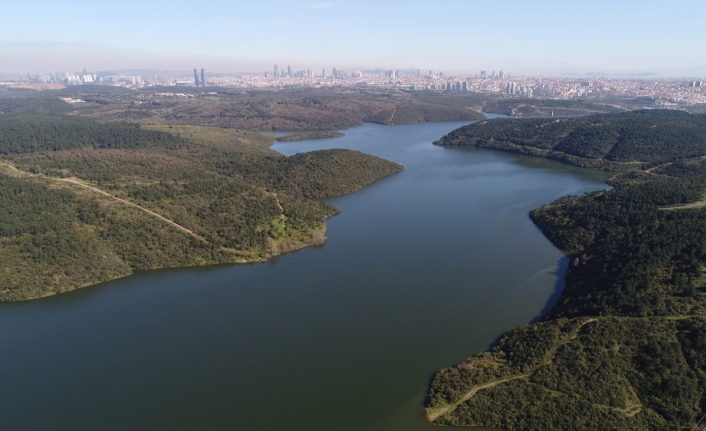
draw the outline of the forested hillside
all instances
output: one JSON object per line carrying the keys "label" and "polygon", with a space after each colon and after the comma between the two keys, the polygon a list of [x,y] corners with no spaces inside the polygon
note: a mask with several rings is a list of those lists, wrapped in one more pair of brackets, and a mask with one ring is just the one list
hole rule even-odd
{"label": "forested hillside", "polygon": [[[65,291],[126,275],[135,270],[216,263],[255,261],[323,241],[324,220],[339,210],[313,198],[353,192],[376,180],[401,170],[399,165],[354,151],[326,150],[286,157],[261,147],[273,138],[254,133],[188,128],[189,136],[180,136],[185,129],[148,130],[131,123],[100,123],[89,119],[35,114],[7,114],[0,117],[0,230],[0,300],[22,300]],[[199,141],[199,131],[208,138]]]}
{"label": "forested hillside", "polygon": [[558,117],[584,115],[598,113],[609,113],[620,112],[624,110],[610,105],[580,100],[533,99],[521,98],[509,99],[505,98],[490,99],[483,106],[483,112],[501,114],[509,116],[525,117],[554,116]]}
{"label": "forested hillside", "polygon": [[650,110],[615,114],[605,114],[563,119],[537,118],[533,119],[499,119],[474,123],[451,132],[434,144],[445,146],[471,146],[509,151],[554,159],[580,166],[620,171],[676,161],[681,159],[706,155],[706,115],[691,115],[682,111]]}
{"label": "forested hillside", "polygon": [[435,121],[466,121],[481,120],[485,118],[478,106],[489,96],[470,93],[431,93],[381,89],[360,89],[342,88],[320,89],[290,89],[278,91],[265,91],[253,90],[245,92],[223,88],[213,88],[209,91],[180,88],[176,93],[173,87],[150,87],[131,94],[86,91],[82,91],[81,98],[87,102],[74,105],[74,110],[84,116],[110,121],[133,121],[145,124],[159,124],[209,126],[259,131],[330,131],[350,128],[368,122],[393,125]]}
{"label": "forested hillside", "polygon": [[13,98],[0,98],[0,113],[25,112],[40,112],[54,114],[62,114],[72,111],[72,106],[71,105],[58,98],[21,97],[17,97]]}
{"label": "forested hillside", "polygon": [[[670,161],[649,172],[629,172],[612,178],[613,190],[595,192],[579,197],[566,197],[531,212],[531,218],[557,247],[570,254],[565,289],[544,321],[508,332],[490,352],[480,354],[435,375],[429,391],[427,405],[430,419],[441,425],[482,426],[512,430],[538,429],[545,430],[689,430],[706,411],[706,279],[706,212],[700,208],[706,192],[706,174],[702,158],[676,159],[680,155],[699,155],[696,132],[702,119],[682,114],[636,114],[657,122],[651,135],[642,122],[617,114],[619,125],[637,121],[631,132],[645,140],[619,137],[618,142],[633,142],[620,150],[639,161]],[[600,148],[603,155],[619,151],[593,136],[582,144],[573,139],[572,150],[585,154]],[[685,131],[674,137],[657,129],[675,124],[669,118],[685,125]],[[514,130],[524,130],[537,125],[535,120],[523,120],[514,124]],[[683,146],[670,149],[666,142],[676,144],[678,136],[685,137]],[[568,127],[564,132],[568,137],[578,129]],[[612,140],[613,134],[604,134],[602,140]]]}

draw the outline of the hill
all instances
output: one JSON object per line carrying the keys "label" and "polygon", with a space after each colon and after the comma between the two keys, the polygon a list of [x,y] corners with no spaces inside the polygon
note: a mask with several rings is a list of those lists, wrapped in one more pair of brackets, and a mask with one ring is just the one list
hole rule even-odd
{"label": "hill", "polygon": [[324,220],[339,210],[314,198],[353,192],[378,179],[400,171],[402,166],[358,152],[345,150],[325,150],[285,157],[266,148],[274,138],[256,133],[195,126],[159,126],[149,129],[133,123],[101,123],[86,118],[17,113],[0,116],[0,233],[0,300],[25,300],[74,289],[147,269],[263,260],[281,253],[324,241]]}
{"label": "hill", "polygon": [[680,111],[658,110],[649,110],[615,114],[604,114],[562,119],[537,118],[533,119],[499,119],[474,123],[451,132],[434,144],[445,146],[470,146],[508,151],[553,159],[583,167],[622,171],[653,166],[681,159],[706,155],[706,115],[693,115]]}
{"label": "hill", "polygon": [[54,96],[79,95],[85,103],[74,104],[71,108],[73,112],[83,116],[108,121],[128,121],[151,124],[207,126],[256,131],[328,131],[345,129],[369,122],[391,125],[436,121],[472,121],[486,118],[476,109],[470,109],[487,97],[469,94],[419,94],[395,90],[333,88],[329,89],[291,89],[276,91],[243,91],[215,87],[202,89],[198,88],[152,87],[138,91],[116,91],[118,87],[100,86],[78,86],[50,93]]}
{"label": "hill", "polygon": [[483,112],[501,114],[516,117],[548,117],[552,116],[559,117],[583,115],[602,113],[617,113],[625,110],[606,104],[597,103],[581,100],[532,99],[523,98],[513,99],[498,98],[489,100],[483,107]]}

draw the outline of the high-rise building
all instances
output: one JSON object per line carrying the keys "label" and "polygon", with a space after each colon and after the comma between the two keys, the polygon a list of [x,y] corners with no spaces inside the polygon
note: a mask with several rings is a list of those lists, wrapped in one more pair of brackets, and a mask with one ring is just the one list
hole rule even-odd
{"label": "high-rise building", "polygon": [[495,78],[495,71],[492,71],[491,78]]}
{"label": "high-rise building", "polygon": [[326,74],[325,69],[322,69],[322,77],[325,78],[326,76]]}
{"label": "high-rise building", "polygon": [[288,77],[292,77],[292,71],[291,66],[287,66],[287,75]]}
{"label": "high-rise building", "polygon": [[274,67],[274,73],[273,75],[275,78],[279,76],[278,69],[278,65],[275,64]]}
{"label": "high-rise building", "polygon": [[483,71],[481,71],[480,77],[483,79],[487,78],[487,73],[484,69]]}
{"label": "high-rise building", "polygon": [[201,85],[202,87],[206,87],[205,71],[203,67],[201,70]]}
{"label": "high-rise building", "polygon": [[197,70],[198,69],[194,68],[194,86],[197,87],[199,86],[199,80]]}
{"label": "high-rise building", "polygon": [[505,73],[504,70],[500,70],[499,73],[499,78],[501,78],[501,79],[505,77]]}
{"label": "high-rise building", "polygon": [[461,89],[463,92],[467,92],[468,90],[468,82],[464,81],[461,84]]}
{"label": "high-rise building", "polygon": [[532,98],[533,96],[533,90],[532,88],[528,88],[526,94],[527,98]]}

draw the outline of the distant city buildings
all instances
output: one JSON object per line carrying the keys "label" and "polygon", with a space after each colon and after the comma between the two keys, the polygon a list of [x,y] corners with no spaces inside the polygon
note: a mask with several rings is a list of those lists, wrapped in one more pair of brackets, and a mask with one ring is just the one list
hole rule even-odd
{"label": "distant city buildings", "polygon": [[[206,87],[205,70],[201,67],[200,74],[200,80],[199,78],[199,74],[196,68],[193,69],[194,81],[193,86],[196,87]],[[187,85],[182,81],[177,81],[176,84],[182,86]]]}
{"label": "distant city buildings", "polygon": [[356,89],[393,89],[399,91],[428,91],[489,93],[514,97],[567,100],[572,99],[607,101],[612,98],[644,100],[644,107],[670,109],[690,105],[706,103],[706,89],[701,78],[677,79],[660,78],[640,79],[594,77],[590,79],[582,78],[512,75],[503,70],[488,73],[485,69],[474,75],[450,75],[430,69],[422,72],[418,69],[407,69],[343,70],[332,67],[330,75],[325,68],[315,72],[310,69],[293,70],[291,66],[281,69],[277,66],[262,74],[211,74],[207,79],[203,68],[185,72],[155,72],[154,76],[129,75],[110,72],[95,73],[82,69],[78,72],[27,73],[10,75],[0,75],[0,85],[56,84],[69,85],[104,85],[136,89],[154,86],[204,87],[213,86],[247,89],[269,89],[305,87],[320,88],[335,86]]}

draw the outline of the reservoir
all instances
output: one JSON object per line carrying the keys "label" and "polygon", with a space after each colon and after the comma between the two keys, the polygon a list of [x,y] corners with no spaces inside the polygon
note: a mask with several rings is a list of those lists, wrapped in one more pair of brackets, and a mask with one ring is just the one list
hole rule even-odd
{"label": "reservoir", "polygon": [[505,331],[530,322],[546,311],[560,290],[567,260],[541,233],[528,218],[528,211],[558,198],[604,188],[609,174],[579,169],[548,160],[478,149],[450,149],[433,146],[432,141],[467,123],[426,123],[402,126],[366,125],[344,131],[345,138],[277,143],[272,148],[286,154],[326,148],[348,148],[379,156],[404,165],[405,170],[355,193],[325,200],[342,210],[327,221],[326,244],[287,254],[265,263],[151,271],[61,295],[27,302],[0,304],[0,430],[117,430],[418,431],[435,429],[424,420],[424,392],[433,373],[486,349]]}

